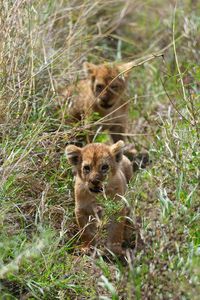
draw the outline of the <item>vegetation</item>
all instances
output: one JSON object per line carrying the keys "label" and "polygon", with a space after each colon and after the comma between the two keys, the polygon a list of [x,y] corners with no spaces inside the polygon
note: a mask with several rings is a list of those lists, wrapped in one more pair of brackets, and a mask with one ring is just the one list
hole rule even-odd
{"label": "vegetation", "polygon": [[[0,211],[0,299],[168,299],[199,299],[200,289],[200,210],[199,174],[200,158],[199,152],[200,76],[200,18],[198,14],[200,7],[199,1],[191,0],[178,1],[176,7],[174,1],[149,0],[145,1],[102,0],[22,1],[2,0],[0,10]],[[65,124],[63,107],[61,112],[56,108],[58,87],[75,81],[83,76],[82,63],[87,60],[94,62],[135,60],[138,66],[133,69],[129,88],[131,105],[130,118],[130,139],[139,153],[146,151],[150,156],[151,164],[144,169],[140,168],[134,175],[127,197],[132,212],[131,219],[135,228],[132,248],[127,253],[127,263],[123,264],[120,260],[106,260],[97,253],[95,257],[82,254],[79,250],[79,234],[75,223],[72,174],[64,156],[64,148],[68,140],[78,133],[80,127],[72,128]],[[150,55],[164,53],[149,62]]]}

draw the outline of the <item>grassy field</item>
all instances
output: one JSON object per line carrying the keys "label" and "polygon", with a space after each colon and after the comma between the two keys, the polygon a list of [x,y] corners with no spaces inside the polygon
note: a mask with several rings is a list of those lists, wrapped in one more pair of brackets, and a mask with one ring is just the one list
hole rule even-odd
{"label": "grassy field", "polygon": [[[193,0],[176,1],[147,0],[114,0],[75,0],[49,1],[2,0],[0,8],[0,208],[0,299],[67,299],[102,299],[106,300],[137,299],[200,299],[200,191],[199,186],[200,168],[200,51],[200,2]],[[131,217],[134,227],[132,247],[127,253],[127,264],[117,260],[106,260],[97,253],[95,257],[84,255],[79,251],[79,236],[74,214],[73,183],[72,173],[64,155],[64,148],[69,139],[79,131],[66,125],[62,112],[56,106],[58,88],[85,76],[81,65],[87,60],[96,63],[114,61],[135,61],[139,63],[149,59],[150,54],[164,54],[132,69],[129,87],[129,95],[131,103],[130,118],[130,139],[138,153],[146,151],[152,162],[144,169],[139,168],[135,173],[126,196],[131,208]]]}

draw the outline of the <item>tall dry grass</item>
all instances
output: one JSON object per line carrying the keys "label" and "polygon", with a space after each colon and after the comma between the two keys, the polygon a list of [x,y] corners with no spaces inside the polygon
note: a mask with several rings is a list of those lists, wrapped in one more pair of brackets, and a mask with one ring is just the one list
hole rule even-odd
{"label": "tall dry grass", "polygon": [[[195,1],[183,1],[177,4],[175,13],[175,2],[151,1],[96,0],[28,1],[22,0],[10,1],[2,0],[0,10],[0,205],[0,295],[17,299],[134,299],[198,299],[199,291],[199,146],[199,37],[200,25],[198,13],[199,3]],[[79,236],[74,220],[73,179],[63,154],[65,145],[69,137],[75,133],[75,129],[67,126],[56,110],[57,91],[59,87],[74,82],[85,75],[81,67],[85,60],[96,62],[140,59],[164,50],[164,59],[160,58],[133,69],[129,88],[131,105],[130,115],[131,139],[138,151],[145,148],[150,156],[152,163],[145,171],[141,169],[136,173],[130,186],[127,198],[132,210],[131,218],[135,227],[133,249],[127,255],[127,264],[124,268],[119,261],[105,261],[100,255],[95,258],[84,256],[78,252]]]}

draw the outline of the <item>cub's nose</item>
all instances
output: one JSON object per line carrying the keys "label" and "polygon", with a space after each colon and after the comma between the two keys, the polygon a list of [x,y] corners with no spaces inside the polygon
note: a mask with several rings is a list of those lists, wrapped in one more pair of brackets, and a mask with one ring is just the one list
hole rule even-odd
{"label": "cub's nose", "polygon": [[94,185],[98,185],[100,181],[97,179],[93,179],[89,181]]}
{"label": "cub's nose", "polygon": [[102,94],[101,99],[103,102],[104,103],[106,103],[108,99],[107,95],[103,95]]}

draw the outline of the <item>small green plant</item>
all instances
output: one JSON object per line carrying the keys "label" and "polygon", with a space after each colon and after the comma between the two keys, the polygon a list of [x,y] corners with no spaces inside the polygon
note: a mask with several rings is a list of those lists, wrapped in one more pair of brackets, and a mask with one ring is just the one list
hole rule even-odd
{"label": "small green plant", "polygon": [[[199,299],[200,262],[199,257],[200,241],[199,226],[200,222],[199,205],[199,173],[200,158],[199,145],[200,75],[199,60],[200,34],[199,1],[180,1],[175,9],[166,1],[155,1],[73,0],[10,1],[2,0],[0,12],[0,215],[0,299],[7,299],[113,299]],[[97,142],[109,142],[109,135],[101,130],[101,120],[97,114],[85,121],[69,125],[66,121],[66,103],[57,111],[58,88],[73,84],[83,77],[82,65],[85,60],[97,62],[143,61],[154,54],[156,58],[134,68],[131,74],[129,89],[130,110],[129,119],[129,141],[139,153],[147,152],[152,163],[144,170],[140,169],[135,173],[126,196],[131,212],[130,217],[134,224],[133,231],[134,238],[132,248],[127,250],[126,266],[118,259],[110,261],[98,255],[98,249],[90,256],[80,253],[80,237],[74,215],[73,174],[66,162],[64,151],[66,144],[82,135],[84,140],[92,132]],[[126,203],[125,198],[118,202],[103,198],[98,200],[105,210],[105,224],[111,216],[116,216]]]}

